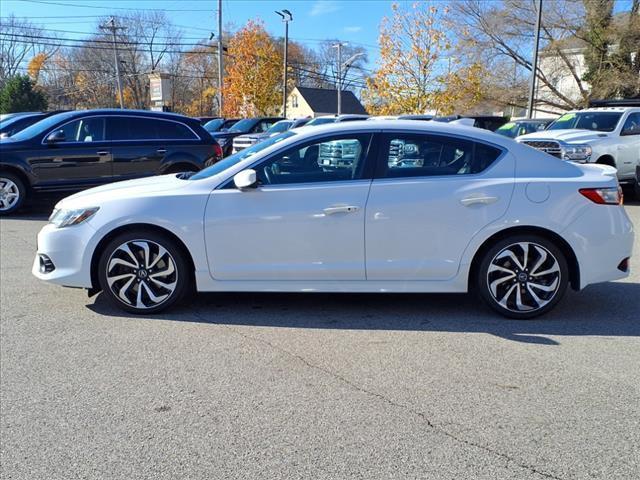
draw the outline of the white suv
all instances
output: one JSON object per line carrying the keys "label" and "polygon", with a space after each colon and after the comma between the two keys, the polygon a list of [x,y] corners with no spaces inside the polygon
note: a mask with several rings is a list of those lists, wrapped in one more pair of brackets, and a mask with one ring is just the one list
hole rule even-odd
{"label": "white suv", "polygon": [[561,159],[583,163],[597,163],[611,165],[617,169],[618,180],[622,183],[635,183],[635,167],[640,164],[640,106],[638,107],[612,107],[592,108],[569,112],[558,118],[545,130],[517,137],[517,141],[548,153]]}

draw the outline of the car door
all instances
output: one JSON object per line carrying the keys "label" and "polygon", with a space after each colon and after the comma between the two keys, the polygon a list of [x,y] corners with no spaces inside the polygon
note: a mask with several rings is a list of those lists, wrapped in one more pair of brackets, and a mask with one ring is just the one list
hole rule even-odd
{"label": "car door", "polygon": [[112,116],[107,119],[107,137],[112,141],[113,171],[114,180],[123,180],[137,178],[156,174],[166,154],[168,146],[166,140],[158,138],[158,128],[156,119],[138,116]]}
{"label": "car door", "polygon": [[444,280],[453,278],[457,273],[462,254],[474,234],[506,212],[512,194],[515,164],[512,156],[500,148],[460,137],[407,132],[384,135],[379,144],[380,154],[366,209],[366,280]]}
{"label": "car door", "polygon": [[[105,118],[100,116],[91,116],[70,121],[57,127],[45,135],[41,146],[28,152],[27,159],[37,179],[35,186],[47,188],[74,188],[95,185],[111,181],[112,156],[110,143],[105,139]],[[62,132],[64,136],[58,141],[54,143],[47,143],[46,138],[56,131]]]}
{"label": "car door", "polygon": [[[317,138],[276,153],[254,166],[259,180],[258,188],[241,191],[236,188],[232,180],[212,193],[205,214],[205,231],[210,272],[216,280],[293,280],[297,281],[336,280],[365,280],[364,235],[364,212],[371,181],[369,156],[372,135],[368,133],[341,133]],[[323,166],[323,155],[327,158],[331,151],[331,163]]]}
{"label": "car door", "polygon": [[626,119],[621,130],[618,147],[618,158],[617,165],[620,178],[634,178],[636,165],[640,165],[640,112],[632,112]]}

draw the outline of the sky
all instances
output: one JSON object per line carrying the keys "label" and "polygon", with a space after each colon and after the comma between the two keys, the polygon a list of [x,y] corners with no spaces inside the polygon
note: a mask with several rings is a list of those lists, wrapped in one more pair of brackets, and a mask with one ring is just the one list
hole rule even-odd
{"label": "sky", "polygon": [[[289,38],[315,48],[324,39],[339,39],[355,46],[361,46],[367,49],[370,67],[374,65],[378,56],[377,39],[380,20],[391,12],[391,0],[383,0],[223,0],[222,5],[224,25],[234,30],[245,24],[247,20],[259,18],[264,21],[266,29],[275,36],[283,36],[284,26],[274,10],[289,9],[293,15],[293,21],[289,27]],[[211,32],[217,33],[217,0],[0,0],[0,17],[6,17],[12,14],[18,17],[26,17],[33,23],[46,29],[70,31],[79,33],[56,32],[58,36],[69,38],[83,38],[87,32],[91,32],[99,17],[115,14],[126,14],[128,10],[145,10],[168,9],[167,14],[184,32],[185,38],[208,38]]]}

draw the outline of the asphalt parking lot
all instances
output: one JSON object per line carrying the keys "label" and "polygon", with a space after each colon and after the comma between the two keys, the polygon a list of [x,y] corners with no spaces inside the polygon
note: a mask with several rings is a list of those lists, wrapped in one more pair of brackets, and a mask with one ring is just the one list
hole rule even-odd
{"label": "asphalt parking lot", "polygon": [[[544,319],[524,322],[504,320],[489,312],[469,295],[204,294],[182,308],[152,318],[127,316],[111,308],[100,296],[88,300],[85,292],[43,284],[30,275],[37,234],[54,203],[44,201],[19,215],[0,220],[0,350],[1,476],[7,479],[292,479],[403,478],[456,479],[640,479],[640,238],[637,242],[630,279],[592,286],[580,293],[570,292],[561,305]],[[629,201],[626,209],[640,228],[640,202]]]}

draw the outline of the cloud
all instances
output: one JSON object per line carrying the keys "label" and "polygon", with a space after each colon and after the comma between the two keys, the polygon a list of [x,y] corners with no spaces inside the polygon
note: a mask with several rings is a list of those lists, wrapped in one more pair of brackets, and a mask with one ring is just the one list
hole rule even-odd
{"label": "cloud", "polygon": [[359,32],[363,30],[363,27],[361,26],[351,26],[343,28],[345,29],[343,30],[348,33],[355,33]]}
{"label": "cloud", "polygon": [[323,15],[335,12],[341,9],[341,7],[337,1],[331,0],[316,0],[311,9],[310,14],[312,16],[316,16]]}

